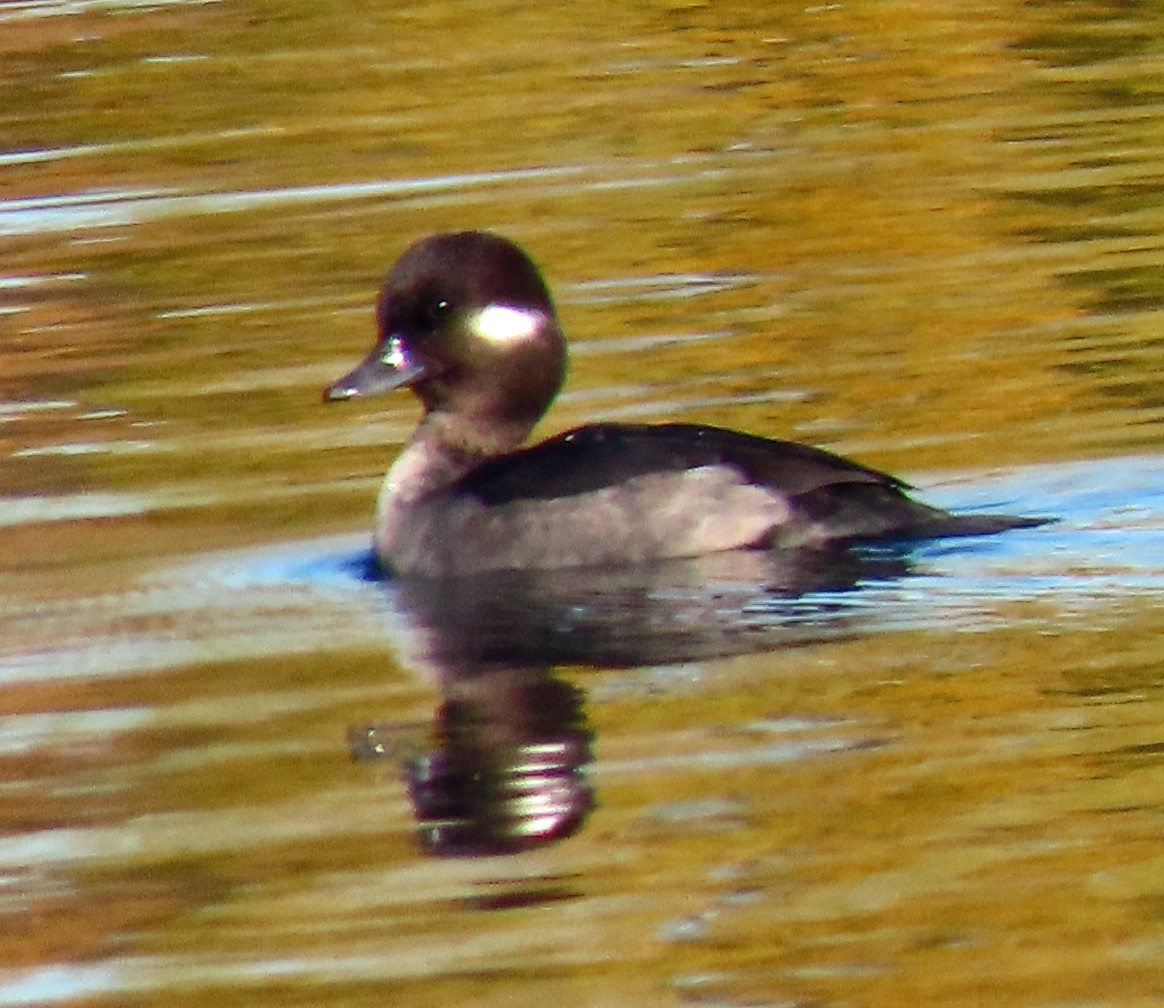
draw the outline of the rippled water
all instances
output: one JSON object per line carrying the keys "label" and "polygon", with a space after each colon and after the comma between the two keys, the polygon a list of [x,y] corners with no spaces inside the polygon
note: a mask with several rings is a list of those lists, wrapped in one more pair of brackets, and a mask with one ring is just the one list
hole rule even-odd
{"label": "rippled water", "polygon": [[[676,2],[527,7],[498,3],[341,5],[270,2],[44,2],[0,4],[0,691],[0,1004],[493,1005],[1150,1005],[1160,1001],[1161,669],[1158,599],[1164,572],[1164,456],[1160,449],[1164,102],[1160,11],[1141,4],[814,5]],[[939,505],[1057,515],[1057,524],[986,539],[860,552],[827,568],[753,555],[570,578],[512,576],[441,593],[368,577],[367,531],[377,481],[417,415],[409,397],[324,409],[319,395],[371,342],[373,293],[388,262],[421,233],[491,227],[526,244],[553,284],[574,354],[569,386],[542,429],[613,418],[705,421],[814,442],[906,476]]]}

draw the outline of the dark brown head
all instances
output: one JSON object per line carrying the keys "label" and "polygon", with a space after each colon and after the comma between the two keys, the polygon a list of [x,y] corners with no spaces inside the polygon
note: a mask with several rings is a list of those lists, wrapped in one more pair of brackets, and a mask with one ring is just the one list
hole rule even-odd
{"label": "dark brown head", "polygon": [[503,238],[482,231],[431,235],[408,248],[392,268],[381,291],[378,306],[379,338],[370,355],[354,370],[328,388],[324,398],[333,402],[405,386],[411,387],[422,400],[428,421],[439,425],[447,440],[493,452],[519,445],[556,396],[565,376],[566,348],[549,293],[535,265],[519,247]]}

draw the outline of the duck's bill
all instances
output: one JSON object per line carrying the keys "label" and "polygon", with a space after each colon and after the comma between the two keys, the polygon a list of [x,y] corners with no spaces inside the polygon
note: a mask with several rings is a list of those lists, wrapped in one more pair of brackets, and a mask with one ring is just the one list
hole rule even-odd
{"label": "duck's bill", "polygon": [[411,359],[402,341],[396,337],[388,337],[377,345],[369,356],[350,372],[327,388],[324,393],[324,401],[341,401],[360,396],[372,395],[410,385],[424,377],[424,367]]}

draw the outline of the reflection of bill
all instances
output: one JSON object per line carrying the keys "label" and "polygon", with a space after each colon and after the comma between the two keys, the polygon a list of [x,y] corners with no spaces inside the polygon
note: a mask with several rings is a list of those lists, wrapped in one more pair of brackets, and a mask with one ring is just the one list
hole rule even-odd
{"label": "reflection of bill", "polygon": [[[595,802],[582,768],[591,761],[591,734],[584,721],[581,691],[539,670],[485,672],[459,681],[438,710],[435,732],[437,743],[434,751],[404,759],[404,773],[413,810],[419,824],[421,842],[427,851],[438,856],[478,856],[516,853],[568,837],[580,827]],[[351,730],[350,739],[353,756],[358,759],[391,757],[402,748],[392,726],[380,725]]]}

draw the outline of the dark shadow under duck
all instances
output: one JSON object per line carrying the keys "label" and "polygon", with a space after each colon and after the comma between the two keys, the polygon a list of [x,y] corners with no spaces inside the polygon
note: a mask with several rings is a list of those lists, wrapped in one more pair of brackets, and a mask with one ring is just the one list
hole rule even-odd
{"label": "dark shadow under duck", "polygon": [[913,500],[902,480],[817,448],[697,424],[594,424],[571,430],[529,448],[520,447],[558,393],[565,375],[567,351],[549,292],[532,260],[512,242],[487,232],[462,232],[430,236],[407,249],[392,269],[378,298],[379,341],[363,362],[324,393],[330,402],[408,386],[425,406],[422,421],[385,478],[379,499],[374,541],[378,562],[388,572],[443,578],[491,571],[636,564],[746,548],[799,548],[867,541],[978,535],[1041,524],[1047,519],[990,514],[957,515]]}

